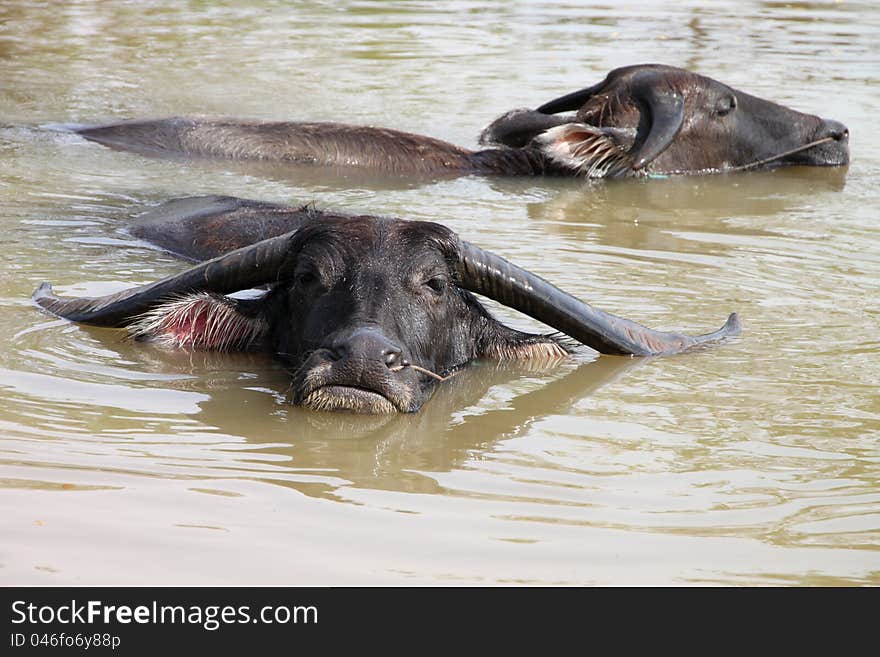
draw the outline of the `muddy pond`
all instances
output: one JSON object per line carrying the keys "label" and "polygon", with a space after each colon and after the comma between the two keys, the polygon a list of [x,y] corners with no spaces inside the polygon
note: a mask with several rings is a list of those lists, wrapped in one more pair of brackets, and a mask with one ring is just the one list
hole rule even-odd
{"label": "muddy pond", "polygon": [[[698,584],[749,585],[880,584],[880,141],[873,116],[880,105],[880,8],[874,2],[620,2],[589,7],[565,2],[126,3],[77,0],[56,6],[8,1],[0,6],[0,519],[0,584]],[[419,414],[373,417],[313,412],[286,405],[287,373],[266,356],[171,352],[124,340],[117,331],[76,326],[39,311],[29,296],[46,279],[67,295],[100,295],[178,272],[184,264],[127,236],[124,223],[164,199],[197,194],[222,194],[444,223],[478,245],[504,255],[590,303],[654,327],[699,332],[715,329],[732,310],[741,314],[744,333],[724,346],[665,359],[598,357],[587,349],[557,367],[479,363],[443,385]],[[481,127],[509,108],[531,106],[598,81],[613,67],[655,61],[690,68],[756,95],[847,123],[851,131],[852,164],[846,169],[793,168],[735,175],[594,183],[570,179],[464,177],[420,182],[272,166],[154,159],[112,150],[40,126],[193,114],[273,119],[330,120],[395,127],[474,147]],[[537,322],[495,304],[493,310],[512,326],[541,331]]]}

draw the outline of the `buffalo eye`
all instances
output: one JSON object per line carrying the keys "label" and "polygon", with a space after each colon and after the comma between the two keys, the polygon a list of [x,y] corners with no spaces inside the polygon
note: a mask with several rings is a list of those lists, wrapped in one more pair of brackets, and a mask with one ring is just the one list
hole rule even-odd
{"label": "buffalo eye", "polygon": [[301,288],[307,288],[313,286],[318,281],[318,277],[316,273],[308,270],[304,270],[296,273],[294,279],[297,285]]}
{"label": "buffalo eye", "polygon": [[722,117],[726,116],[737,107],[736,97],[732,95],[720,101],[716,107],[715,112],[717,116]]}
{"label": "buffalo eye", "polygon": [[447,284],[447,280],[445,277],[435,276],[424,281],[423,285],[429,289],[434,295],[442,295],[446,289]]}

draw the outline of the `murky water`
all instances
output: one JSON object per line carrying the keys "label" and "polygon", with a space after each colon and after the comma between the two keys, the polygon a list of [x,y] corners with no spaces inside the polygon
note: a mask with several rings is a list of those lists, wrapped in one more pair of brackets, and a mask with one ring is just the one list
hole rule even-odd
{"label": "murky water", "polygon": [[[880,103],[880,8],[873,2],[617,3],[589,8],[560,2],[148,3],[78,1],[59,4],[3,2],[0,19],[0,337],[0,583],[567,583],[880,584],[880,294],[880,154],[874,115]],[[649,361],[583,355],[553,370],[482,363],[445,385],[417,416],[366,418],[308,412],[284,404],[285,374],[263,357],[172,353],[121,341],[118,332],[75,326],[40,313],[28,299],[38,283],[50,279],[63,294],[100,294],[176,272],[183,264],[130,239],[123,230],[127,219],[168,197],[220,193],[289,203],[314,200],[323,207],[439,221],[601,307],[659,328],[710,330],[734,309],[744,317],[744,336],[720,349]],[[649,60],[682,65],[762,96],[846,122],[853,133],[850,170],[792,170],[724,177],[591,185],[577,181],[460,179],[421,184],[227,163],[163,161],[117,152],[38,127],[43,124],[183,114],[343,121],[393,126],[472,146],[481,127],[506,109],[536,104],[599,80],[611,67]],[[519,327],[536,325],[502,308],[498,313]]]}

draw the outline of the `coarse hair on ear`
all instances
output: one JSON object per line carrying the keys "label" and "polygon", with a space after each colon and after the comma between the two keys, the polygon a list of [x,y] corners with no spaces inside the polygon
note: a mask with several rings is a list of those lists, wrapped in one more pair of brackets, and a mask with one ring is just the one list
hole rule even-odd
{"label": "coarse hair on ear", "polygon": [[475,350],[472,358],[505,361],[533,361],[543,364],[556,363],[569,357],[577,347],[577,343],[561,333],[541,334],[527,333],[507,326],[498,320],[479,302],[475,296],[466,290],[460,289],[461,296],[470,309],[472,315],[476,320]]}
{"label": "coarse hair on ear", "polygon": [[561,334],[531,334],[504,327],[506,334],[500,332],[485,343],[480,357],[495,360],[511,360],[534,361],[543,363],[558,362],[566,359],[572,354],[574,345]]}
{"label": "coarse hair on ear", "polygon": [[582,123],[567,123],[549,129],[538,135],[533,142],[544,154],[547,158],[564,168],[574,171],[577,175],[592,179],[620,178],[634,175],[631,158],[627,150],[619,141],[611,129],[599,128]]}
{"label": "coarse hair on ear", "polygon": [[268,332],[268,324],[253,301],[244,302],[214,293],[198,292],[178,296],[151,309],[137,318],[126,327],[132,340],[152,342],[166,348],[229,352],[250,350],[262,345]]}

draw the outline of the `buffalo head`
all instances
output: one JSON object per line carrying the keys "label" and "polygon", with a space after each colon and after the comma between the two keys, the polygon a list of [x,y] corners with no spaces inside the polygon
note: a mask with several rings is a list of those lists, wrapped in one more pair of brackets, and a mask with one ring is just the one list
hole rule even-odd
{"label": "buffalo head", "polygon": [[[480,142],[501,144],[514,148],[538,148],[557,165],[595,178],[636,176],[648,174],[690,174],[728,172],[783,165],[838,166],[849,163],[848,130],[843,124],[796,111],[737,90],[715,80],[682,69],[661,65],[638,65],[612,70],[602,82],[543,104],[536,110],[514,110],[499,118],[484,130]],[[565,117],[555,116],[563,112],[574,112]]]}
{"label": "buffalo head", "polygon": [[[571,345],[557,336],[525,333],[506,327],[491,316],[472,293],[482,294],[527,314],[601,352],[611,354],[659,355],[676,353],[735,334],[740,329],[735,314],[720,331],[696,337],[655,331],[589,306],[528,271],[460,239],[455,233],[440,224],[371,217],[306,213],[295,230],[234,250],[161,281],[99,298],[61,299],[44,283],[34,295],[39,305],[55,314],[75,321],[104,326],[126,326],[138,338],[158,341],[172,347],[220,350],[265,349],[287,364],[292,374],[291,401],[311,408],[373,413],[418,411],[437,384],[474,359],[555,359],[567,356]],[[269,288],[259,298],[237,298],[224,295],[261,286]]]}

